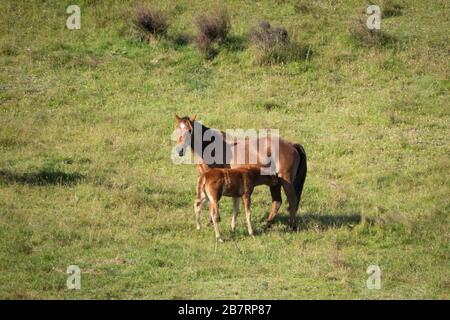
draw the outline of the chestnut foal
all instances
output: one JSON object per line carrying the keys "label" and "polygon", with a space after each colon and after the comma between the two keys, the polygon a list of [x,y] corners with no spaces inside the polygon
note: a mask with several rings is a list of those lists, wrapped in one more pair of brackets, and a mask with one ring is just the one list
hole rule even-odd
{"label": "chestnut foal", "polygon": [[[222,196],[228,196],[233,198],[233,214],[231,224],[231,228],[234,233],[236,222],[236,218],[239,208],[239,198],[243,198],[244,208],[247,222],[248,234],[253,237],[253,232],[251,222],[250,208],[251,196],[255,186],[262,185],[275,186],[279,183],[277,175],[262,175],[260,167],[254,166],[248,166],[246,167],[232,169],[214,168],[204,173],[200,176],[197,189],[196,204],[201,201],[204,191],[210,202],[210,217],[214,226],[216,240],[222,242],[218,225],[219,219],[219,202]],[[197,229],[200,229],[200,215],[201,205],[195,205],[195,212]]]}

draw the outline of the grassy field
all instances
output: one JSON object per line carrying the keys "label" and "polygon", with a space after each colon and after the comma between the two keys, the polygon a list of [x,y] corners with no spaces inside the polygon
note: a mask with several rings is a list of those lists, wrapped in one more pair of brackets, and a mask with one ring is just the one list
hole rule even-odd
{"label": "grassy field", "polygon": [[[428,1],[397,1],[402,12],[382,20],[382,29],[389,37],[389,42],[369,45],[352,37],[349,29],[369,5],[369,1],[225,1],[232,23],[230,36],[213,59],[206,59],[195,48],[195,15],[210,8],[210,1],[143,1],[166,12],[172,24],[166,37],[149,43],[138,39],[131,23],[134,1],[0,1],[0,235],[0,298],[39,299],[124,299],[230,298],[267,299],[373,299],[450,298],[449,201],[450,189],[449,2],[444,0]],[[193,204],[197,174],[193,165],[173,165],[170,156],[174,143],[170,138],[174,125],[173,114],[196,115],[206,125],[217,128],[277,128],[283,138],[303,144],[309,157],[309,169],[299,216],[299,231],[289,232],[287,207],[284,203],[272,230],[263,230],[270,204],[268,188],[257,188],[253,203],[255,239],[248,238],[243,214],[239,214],[237,234],[230,233],[231,199],[221,201],[224,243],[216,247],[212,227],[195,230]],[[263,20],[286,27],[293,41],[309,50],[308,57],[283,63],[257,64],[254,48],[247,42],[249,29]],[[66,29],[66,7],[77,3],[81,9],[81,30]],[[67,290],[67,266],[79,265],[81,272],[81,290]],[[370,290],[366,287],[368,265],[381,267],[381,289]],[[202,219],[205,225],[208,211],[204,208]]]}

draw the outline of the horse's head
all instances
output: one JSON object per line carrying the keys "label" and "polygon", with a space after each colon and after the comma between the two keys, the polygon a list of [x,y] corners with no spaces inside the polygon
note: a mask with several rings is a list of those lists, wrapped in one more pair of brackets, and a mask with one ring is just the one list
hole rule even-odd
{"label": "horse's head", "polygon": [[176,151],[180,157],[184,156],[186,150],[191,144],[191,136],[193,129],[194,123],[196,116],[192,117],[184,116],[186,117],[179,117],[176,113],[175,115],[176,123],[175,127],[177,144],[176,147]]}

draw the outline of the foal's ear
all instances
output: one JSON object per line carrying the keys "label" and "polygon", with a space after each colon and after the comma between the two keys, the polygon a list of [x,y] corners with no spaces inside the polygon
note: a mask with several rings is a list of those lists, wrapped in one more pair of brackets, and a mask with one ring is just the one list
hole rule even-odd
{"label": "foal's ear", "polygon": [[175,113],[174,116],[175,114],[175,118],[177,122],[180,122],[181,118]]}
{"label": "foal's ear", "polygon": [[194,117],[190,117],[190,121],[193,122],[196,120],[197,115],[192,116]]}

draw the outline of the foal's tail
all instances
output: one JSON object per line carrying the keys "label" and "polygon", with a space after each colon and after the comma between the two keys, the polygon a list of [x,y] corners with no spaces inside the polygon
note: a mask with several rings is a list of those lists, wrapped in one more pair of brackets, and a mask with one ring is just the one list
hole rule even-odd
{"label": "foal's tail", "polygon": [[301,198],[302,193],[307,172],[307,160],[306,153],[303,147],[299,144],[293,144],[294,148],[296,149],[299,154],[300,158],[299,167],[298,165],[296,176],[294,180],[294,186],[297,199],[297,209],[298,209]]}

